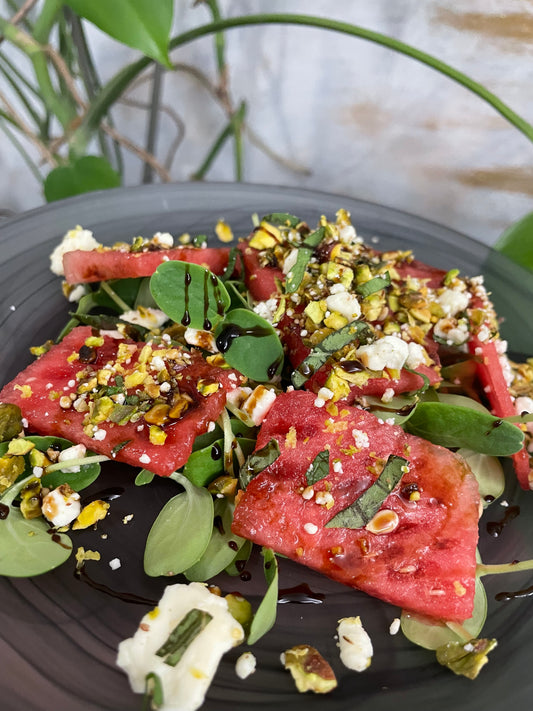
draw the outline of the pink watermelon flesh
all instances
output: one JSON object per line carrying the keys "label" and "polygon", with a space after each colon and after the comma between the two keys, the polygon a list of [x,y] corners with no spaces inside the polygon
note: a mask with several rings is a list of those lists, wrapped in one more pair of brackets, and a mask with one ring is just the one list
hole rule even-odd
{"label": "pink watermelon flesh", "polygon": [[63,256],[63,264],[66,281],[71,284],[102,281],[107,280],[151,276],[162,262],[172,260],[188,262],[205,266],[218,275],[222,274],[228,263],[229,248],[210,248],[178,247],[173,249],[142,252],[122,252],[118,250],[107,250],[103,251],[95,250],[88,251],[76,250],[68,252]]}
{"label": "pink watermelon flesh", "polygon": [[[475,554],[478,537],[479,494],[476,480],[463,460],[448,450],[407,434],[399,427],[383,423],[366,411],[339,403],[339,414],[335,416],[314,405],[315,395],[297,390],[278,397],[262,425],[257,443],[258,450],[274,438],[279,442],[281,456],[250,482],[237,504],[232,531],[314,569],[334,579],[396,605],[437,619],[462,621],[472,616],[476,565]],[[391,453],[409,459],[410,470],[383,503],[381,508],[396,511],[400,522],[392,533],[375,534],[364,528],[325,528],[325,524],[338,512],[348,507],[372,484],[378,473],[375,467],[386,460]],[[306,471],[318,453],[329,448],[330,463],[328,476],[314,485],[314,498],[306,499],[301,494],[307,485]],[[331,508],[316,502],[316,493],[330,490],[334,503]],[[420,494],[419,501],[410,501],[405,488],[416,485]],[[367,433],[369,446],[361,446],[362,433]]]}
{"label": "pink watermelon flesh", "polygon": [[[90,327],[79,327],[71,331],[60,344],[56,345],[15,377],[0,393],[0,401],[18,405],[28,422],[28,431],[42,435],[61,436],[75,443],[84,444],[89,450],[138,467],[143,467],[157,474],[167,476],[187,462],[196,436],[207,431],[209,425],[216,420],[225,406],[226,393],[241,383],[241,376],[235,371],[220,369],[207,364],[197,352],[191,352],[188,364],[176,364],[174,377],[180,391],[191,398],[192,402],[181,417],[162,426],[168,437],[163,445],[153,444],[149,437],[149,426],[142,416],[139,421],[119,425],[109,421],[100,422],[94,429],[100,431],[96,438],[85,433],[84,426],[85,413],[61,407],[60,397],[75,392],[78,386],[77,373],[85,368],[89,374],[95,373],[105,365],[115,361],[120,343],[131,343],[134,350],[128,368],[133,368],[144,344],[104,336],[104,344],[96,349],[97,355],[95,362],[85,365],[76,359],[69,362],[68,357],[78,352],[92,332]],[[220,386],[214,393],[204,396],[198,391],[199,379],[206,385],[219,382]],[[128,394],[134,393],[136,388],[129,388]],[[170,399],[175,388],[166,395]],[[113,386],[114,378],[107,383]],[[24,390],[24,386],[29,386],[30,390]],[[153,346],[162,352],[161,347]],[[30,391],[32,396],[25,397]]]}

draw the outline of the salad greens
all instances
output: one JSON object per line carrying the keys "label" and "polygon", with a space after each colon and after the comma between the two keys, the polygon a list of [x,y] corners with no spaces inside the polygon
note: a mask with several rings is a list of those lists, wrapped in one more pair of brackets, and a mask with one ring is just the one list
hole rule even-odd
{"label": "salad greens", "polygon": [[[208,582],[221,573],[238,576],[252,553],[252,542],[231,532],[235,507],[251,482],[281,457],[280,442],[274,438],[257,446],[261,397],[276,397],[282,390],[307,388],[322,366],[331,366],[335,378],[343,367],[349,383],[364,384],[359,376],[375,377],[379,367],[364,367],[357,349],[375,344],[376,333],[367,316],[378,302],[396,314],[413,296],[392,294],[394,272],[384,268],[376,277],[365,263],[358,276],[345,262],[342,266],[363,306],[363,313],[352,321],[338,313],[335,328],[326,322],[332,309],[317,299],[321,312],[314,322],[322,338],[310,339],[306,357],[294,368],[279,335],[280,329],[258,313],[244,279],[242,251],[232,247],[224,273],[218,277],[204,266],[176,261],[163,261],[152,276],[109,280],[87,287],[59,340],[81,323],[98,330],[114,330],[142,344],[149,342],[200,351],[207,363],[235,369],[248,380],[229,397],[221,415],[196,440],[185,464],[171,475],[177,491],[164,505],[152,525],[144,548],[144,570],[149,577],[182,575],[189,581]],[[29,499],[39,502],[43,491],[67,487],[69,492],[78,492],[96,481],[106,456],[87,453],[62,462],[58,454],[72,447],[72,443],[59,437],[24,435],[22,414],[6,403],[0,407],[0,575],[31,576],[51,571],[71,556],[73,540],[39,516],[26,517]],[[499,457],[509,457],[523,450],[528,416],[496,417],[477,399],[453,392],[441,392],[419,363],[402,369],[422,381],[422,387],[384,397],[369,394],[358,404],[383,423],[400,425],[406,432],[450,449],[457,450],[477,478],[484,507],[502,494],[505,480]],[[485,662],[494,641],[479,639],[488,608],[481,575],[531,568],[531,564],[489,566],[479,562],[473,616],[462,625],[425,619],[409,611],[402,614],[403,633],[418,645],[436,651],[440,663],[473,678]],[[278,324],[299,291],[310,289],[319,277],[317,250],[322,250],[331,227],[323,223],[313,232],[297,217],[284,213],[273,213],[258,221],[257,231],[269,223],[276,246],[276,229],[300,234],[290,246],[294,252],[276,310]],[[330,517],[325,528],[362,529],[381,534],[375,516],[391,512],[381,507],[409,471],[409,459],[391,454],[376,473],[375,480],[348,506]],[[247,626],[247,644],[254,644],[275,625],[280,571],[274,550],[262,547],[266,592]],[[210,622],[196,609],[173,632],[158,653],[176,665],[188,641]],[[112,423],[119,425],[138,414],[123,396],[125,376],[118,374],[113,385],[96,383],[113,406]],[[327,487],[330,470],[338,472],[326,446],[310,461],[304,478],[308,489]],[[446,390],[460,375],[472,380],[471,359],[452,364],[444,368]],[[317,405],[337,412],[343,401],[327,388],[316,387]],[[127,320],[130,310],[144,316],[150,310],[163,312],[157,327]],[[149,486],[155,476],[148,467],[137,472],[135,486]],[[150,425],[155,437],[163,431],[165,418]],[[132,441],[126,438],[113,448],[112,458]],[[393,366],[387,366],[391,382],[400,378]],[[457,645],[473,645],[466,657]],[[163,375],[149,385],[158,388],[165,381]],[[458,274],[450,271],[446,277],[451,285]],[[201,386],[216,391],[218,383],[205,383]],[[417,346],[424,341],[425,333],[419,332]]]}

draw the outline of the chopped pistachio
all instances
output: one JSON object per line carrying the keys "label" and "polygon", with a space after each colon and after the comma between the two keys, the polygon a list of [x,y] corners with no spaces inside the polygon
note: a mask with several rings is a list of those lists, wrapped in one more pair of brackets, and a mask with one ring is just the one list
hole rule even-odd
{"label": "chopped pistachio", "polygon": [[475,679],[478,675],[481,669],[488,661],[488,655],[497,645],[497,639],[473,639],[466,643],[458,642],[449,642],[436,650],[437,661],[442,665],[447,667],[452,670],[455,674],[465,676],[470,679]]}
{"label": "chopped pistachio", "polygon": [[25,467],[25,462],[23,456],[4,456],[0,458],[0,493],[1,493],[11,486],[24,471]]}
{"label": "chopped pistachio", "polygon": [[9,403],[0,403],[0,441],[2,442],[7,441],[17,436],[23,430],[22,419],[22,414],[20,409],[17,405]]}
{"label": "chopped pistachio", "polygon": [[330,665],[314,647],[307,645],[297,645],[285,651],[283,657],[284,667],[289,670],[295,682],[297,689],[301,694],[311,690],[315,693],[327,693],[333,690],[337,685],[336,677]]}

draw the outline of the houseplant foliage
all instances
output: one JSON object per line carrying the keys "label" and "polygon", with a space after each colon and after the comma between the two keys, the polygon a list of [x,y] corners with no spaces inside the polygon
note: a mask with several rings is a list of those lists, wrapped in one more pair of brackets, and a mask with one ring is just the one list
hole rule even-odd
{"label": "houseplant foliage", "polygon": [[[213,36],[217,72],[215,78],[207,77],[199,68],[196,74],[223,108],[227,118],[226,127],[214,137],[192,178],[203,179],[223,146],[230,141],[233,147],[235,180],[243,180],[243,152],[246,138],[253,132],[246,120],[246,101],[233,102],[228,88],[229,75],[225,54],[226,35],[230,29],[269,24],[284,24],[314,27],[371,41],[419,61],[459,83],[487,102],[533,142],[533,127],[491,92],[468,76],[434,57],[394,38],[359,26],[326,18],[286,13],[267,13],[223,18],[216,0],[197,0],[199,22],[208,18],[209,22],[171,37],[175,0],[119,0],[5,0],[12,16],[0,19],[0,127],[17,148],[42,185],[45,198],[50,201],[89,191],[119,186],[122,181],[123,151],[133,151],[145,164],[144,181],[149,182],[155,173],[162,182],[170,180],[169,166],[174,154],[169,153],[164,163],[154,154],[161,78],[164,71],[183,71],[183,67],[173,61],[173,50],[204,36]],[[147,121],[147,140],[144,146],[135,145],[114,126],[111,111],[141,77],[150,72],[152,84],[152,99]],[[95,67],[86,33],[87,23],[95,25],[110,37],[138,51],[140,58],[123,67],[106,83],[102,85]],[[496,246],[514,260],[519,252],[524,265],[524,235],[530,235],[533,217],[529,215],[507,231]],[[29,60],[30,71],[25,73],[4,49],[1,43],[10,43]],[[32,143],[39,157],[38,161],[26,150],[24,141]],[[525,265],[533,269],[533,253],[525,255]],[[275,159],[283,160],[273,150],[262,146]]]}

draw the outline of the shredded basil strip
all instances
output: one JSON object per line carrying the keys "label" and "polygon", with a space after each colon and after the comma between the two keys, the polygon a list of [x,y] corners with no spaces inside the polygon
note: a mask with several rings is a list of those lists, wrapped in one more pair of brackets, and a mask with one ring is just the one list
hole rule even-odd
{"label": "shredded basil strip", "polygon": [[233,274],[235,270],[236,264],[240,254],[240,250],[236,247],[232,247],[229,252],[228,259],[228,263],[222,275],[219,276],[219,278],[223,283],[230,279]]}
{"label": "shredded basil strip", "polygon": [[390,273],[386,271],[385,275],[375,277],[366,282],[356,286],[355,291],[364,298],[383,289],[387,288],[391,283]]}
{"label": "shredded basil strip", "polygon": [[176,666],[191,643],[207,625],[213,618],[209,612],[195,608],[188,612],[175,627],[164,644],[156,651],[156,655],[160,657],[165,657],[164,662],[170,666]]}
{"label": "shredded basil strip", "polygon": [[370,325],[362,321],[353,321],[342,328],[327,336],[317,345],[292,374],[291,379],[292,383],[295,388],[300,388],[308,379],[312,375],[324,364],[331,355],[357,339],[360,345],[370,342],[374,337],[373,329]]}
{"label": "shredded basil strip", "polygon": [[153,672],[149,672],[145,678],[145,696],[143,702],[143,711],[150,711],[150,709],[159,709],[164,704],[164,696],[162,682],[158,675]]}
{"label": "shredded basil strip", "polygon": [[382,472],[369,488],[347,508],[339,512],[326,524],[326,528],[347,528],[354,529],[361,528],[367,524],[377,512],[387,497],[402,478],[408,469],[408,460],[395,455],[390,455]]}
{"label": "shredded basil strip", "polygon": [[247,487],[251,480],[276,460],[280,455],[280,449],[277,440],[271,439],[264,447],[251,454],[247,459],[245,463],[241,468],[239,474],[239,485],[243,490]]}
{"label": "shredded basil strip", "polygon": [[298,248],[297,260],[287,276],[285,287],[285,293],[291,293],[297,291],[303,279],[309,261],[313,255],[316,248],[324,238],[326,233],[325,227],[322,226],[307,236],[302,244]]}
{"label": "shredded basil strip", "polygon": [[294,228],[301,222],[300,218],[288,213],[271,213],[271,214],[263,216],[262,221],[278,226],[286,226]]}
{"label": "shredded basil strip", "polygon": [[311,486],[328,475],[329,473],[329,450],[323,450],[317,454],[317,455],[306,472],[307,485]]}

